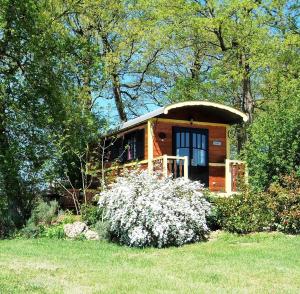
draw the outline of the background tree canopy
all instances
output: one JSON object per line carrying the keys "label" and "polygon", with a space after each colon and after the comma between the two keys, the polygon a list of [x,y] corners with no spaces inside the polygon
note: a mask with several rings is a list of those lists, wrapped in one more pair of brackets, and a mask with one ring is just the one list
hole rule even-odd
{"label": "background tree canopy", "polygon": [[264,189],[282,173],[299,170],[299,74],[300,66],[299,1],[263,1],[245,0],[241,1],[161,0],[52,0],[48,1],[26,0],[0,0],[0,217],[0,232],[22,224],[28,216],[34,201],[52,181],[63,176],[67,169],[76,180],[78,172],[74,167],[74,155],[85,151],[111,123],[104,120],[114,114],[113,121],[124,121],[165,103],[186,100],[210,100],[236,107],[249,115],[251,123],[234,129],[232,139],[238,152],[248,160],[252,182],[258,189]]}

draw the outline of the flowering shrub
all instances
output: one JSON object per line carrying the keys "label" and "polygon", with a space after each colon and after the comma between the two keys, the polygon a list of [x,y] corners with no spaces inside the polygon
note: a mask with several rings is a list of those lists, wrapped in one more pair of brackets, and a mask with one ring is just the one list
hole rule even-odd
{"label": "flowering shrub", "polygon": [[210,211],[210,204],[204,199],[202,191],[204,187],[198,182],[192,182],[183,178],[174,179],[162,177],[158,172],[151,175],[144,171],[133,170],[125,173],[124,176],[117,178],[116,182],[111,185],[110,189],[101,193],[99,202],[100,208],[105,208],[105,217],[108,222],[110,235],[120,241],[120,243],[138,247],[150,246],[161,247],[169,246],[173,245],[178,246],[188,243],[203,240],[208,232],[208,228],[206,222],[206,217]]}

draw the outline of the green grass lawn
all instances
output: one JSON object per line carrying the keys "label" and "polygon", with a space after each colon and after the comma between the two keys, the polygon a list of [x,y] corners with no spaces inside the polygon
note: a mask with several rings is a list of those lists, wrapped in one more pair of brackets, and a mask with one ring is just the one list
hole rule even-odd
{"label": "green grass lawn", "polygon": [[245,293],[300,293],[300,236],[288,236],[281,234],[270,234],[264,233],[238,237],[238,236],[222,233],[208,242],[189,245],[179,248],[157,249],[150,248],[142,250],[125,247],[103,242],[38,239],[40,240],[6,240],[0,241],[0,293],[129,293],[220,293],[224,292]]}

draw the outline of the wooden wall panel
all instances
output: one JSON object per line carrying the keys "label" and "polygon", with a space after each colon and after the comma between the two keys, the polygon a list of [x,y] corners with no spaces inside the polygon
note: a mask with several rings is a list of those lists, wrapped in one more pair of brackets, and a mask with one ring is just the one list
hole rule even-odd
{"label": "wooden wall panel", "polygon": [[[173,155],[172,152],[172,127],[175,125],[168,123],[160,123],[154,122],[153,125],[153,129],[154,137],[153,135],[154,144],[153,149],[154,157],[160,156],[165,154],[169,155]],[[162,132],[166,134],[166,138],[162,141],[163,140],[159,139],[159,133]]]}
{"label": "wooden wall panel", "polygon": [[[226,155],[226,127],[224,126],[199,125],[194,124],[176,123],[157,121],[156,123],[155,120],[153,124],[154,136],[154,157],[164,155],[162,154],[172,155],[172,127],[176,126],[180,127],[195,128],[199,128],[208,129],[209,133],[209,163],[225,163]],[[163,131],[166,135],[166,139],[163,141],[159,139],[158,134]],[[216,140],[221,141],[221,146],[214,146],[212,142]]]}
{"label": "wooden wall panel", "polygon": [[218,191],[225,192],[225,167],[221,166],[220,167],[210,166],[209,169],[209,190],[212,191]]}

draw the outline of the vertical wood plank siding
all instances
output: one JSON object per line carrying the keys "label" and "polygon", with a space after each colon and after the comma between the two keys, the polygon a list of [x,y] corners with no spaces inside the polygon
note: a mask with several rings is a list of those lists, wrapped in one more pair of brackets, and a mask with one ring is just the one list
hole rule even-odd
{"label": "vertical wood plank siding", "polygon": [[[209,163],[220,163],[225,164],[225,161],[227,153],[227,146],[226,137],[227,130],[226,126],[208,125],[199,125],[195,124],[164,122],[161,120],[154,120],[153,123],[154,138],[153,139],[153,154],[154,158],[165,154],[170,155],[176,155],[172,153],[172,127],[176,126],[180,127],[197,128],[201,128],[208,129],[209,133]],[[209,189],[212,191],[225,191],[225,166],[209,166]],[[163,141],[159,137],[160,132],[166,133],[166,137]],[[221,146],[216,146],[212,144],[215,139],[221,142]],[[145,158],[147,159],[147,154],[145,154]],[[145,138],[145,142],[147,142],[147,138]],[[145,153],[147,149],[145,145]]]}

